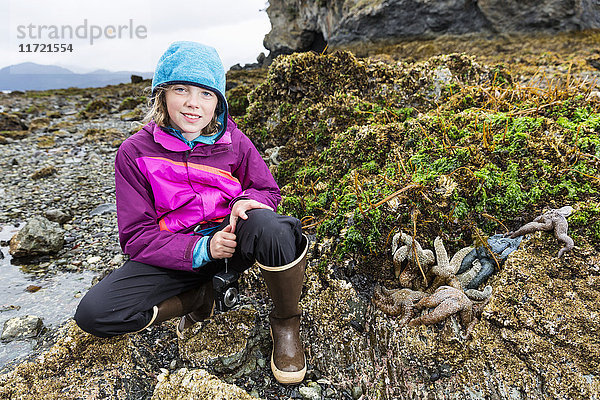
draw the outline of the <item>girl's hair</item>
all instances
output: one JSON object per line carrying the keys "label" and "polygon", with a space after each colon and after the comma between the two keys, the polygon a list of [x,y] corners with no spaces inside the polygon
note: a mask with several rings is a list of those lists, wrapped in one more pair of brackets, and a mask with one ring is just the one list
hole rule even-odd
{"label": "girl's hair", "polygon": [[[148,104],[149,108],[142,121],[144,125],[148,123],[152,120],[158,125],[162,127],[166,127],[170,125],[169,116],[166,103],[166,92],[175,85],[156,86],[154,95],[150,97]],[[219,100],[212,119],[206,127],[202,129],[201,134],[206,136],[210,136],[215,134],[221,130],[221,124],[218,120],[218,115],[223,112],[223,108],[221,104],[221,100]]]}

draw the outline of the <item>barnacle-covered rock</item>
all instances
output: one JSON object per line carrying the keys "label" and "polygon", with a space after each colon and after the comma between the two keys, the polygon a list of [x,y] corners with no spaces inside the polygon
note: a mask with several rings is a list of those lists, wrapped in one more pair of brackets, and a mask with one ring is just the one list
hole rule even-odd
{"label": "barnacle-covered rock", "polygon": [[220,380],[215,376],[202,369],[194,369],[190,370],[183,368],[170,375],[168,371],[158,376],[158,382],[154,390],[151,400],[177,400],[200,399],[245,400],[255,399],[240,388],[234,385],[225,383]]}
{"label": "barnacle-covered rock", "polygon": [[201,324],[197,324],[191,329],[185,331],[185,338],[179,342],[180,353],[183,359],[189,361],[192,366],[202,368],[209,368],[213,371],[226,372],[232,372],[249,363],[255,368],[255,362],[252,358],[252,350],[257,348],[265,333],[261,334],[257,311],[250,308],[242,308],[217,315]]}

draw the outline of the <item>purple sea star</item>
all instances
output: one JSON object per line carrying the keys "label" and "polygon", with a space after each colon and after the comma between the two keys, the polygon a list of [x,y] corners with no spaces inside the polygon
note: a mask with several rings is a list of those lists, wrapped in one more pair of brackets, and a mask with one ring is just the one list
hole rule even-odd
{"label": "purple sea star", "polygon": [[564,243],[558,254],[559,259],[564,253],[564,252],[572,250],[574,246],[574,241],[567,235],[568,227],[567,217],[573,212],[573,208],[569,206],[566,206],[559,209],[552,209],[537,217],[531,222],[524,225],[516,231],[507,233],[506,236],[513,238],[538,231],[550,231],[554,230],[554,235],[559,241]]}

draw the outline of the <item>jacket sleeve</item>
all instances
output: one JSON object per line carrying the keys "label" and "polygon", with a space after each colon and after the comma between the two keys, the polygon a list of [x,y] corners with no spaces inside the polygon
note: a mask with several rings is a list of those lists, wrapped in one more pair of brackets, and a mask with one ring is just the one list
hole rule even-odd
{"label": "jacket sleeve", "polygon": [[241,199],[251,199],[267,205],[271,207],[276,211],[281,199],[280,190],[271,173],[268,167],[251,141],[242,133],[238,131],[240,135],[239,152],[240,152],[239,163],[233,174],[241,183],[243,190],[241,194],[230,201],[230,207],[237,201]]}
{"label": "jacket sleeve", "polygon": [[129,255],[132,260],[152,265],[171,269],[192,271],[193,257],[193,250],[200,237],[160,230],[157,216],[154,206],[154,201],[150,185],[141,172],[135,160],[126,150],[126,143],[123,143],[119,149],[115,161],[115,177],[117,214],[120,243],[124,253]]}

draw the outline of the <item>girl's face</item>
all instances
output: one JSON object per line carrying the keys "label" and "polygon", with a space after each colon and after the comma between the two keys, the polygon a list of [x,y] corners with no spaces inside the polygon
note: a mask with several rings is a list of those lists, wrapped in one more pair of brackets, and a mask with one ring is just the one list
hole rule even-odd
{"label": "girl's face", "polygon": [[202,129],[206,127],[211,121],[214,115],[216,107],[218,103],[218,98],[216,94],[209,90],[191,85],[181,84],[175,84],[165,92],[167,109],[172,127],[181,130],[187,140],[193,140],[201,134]]}

